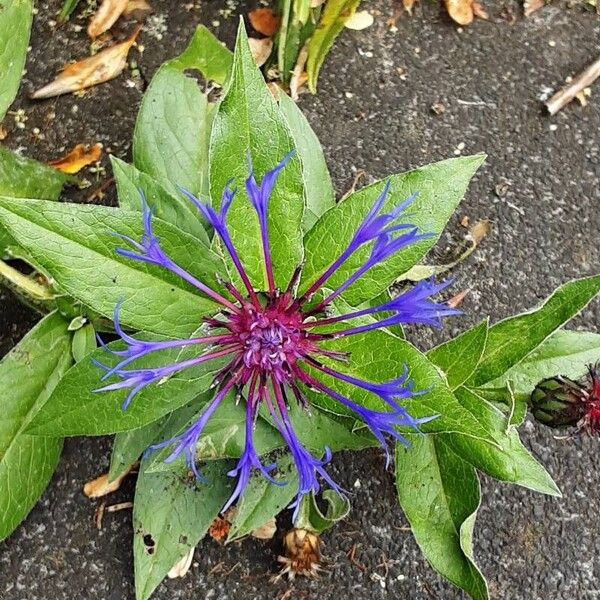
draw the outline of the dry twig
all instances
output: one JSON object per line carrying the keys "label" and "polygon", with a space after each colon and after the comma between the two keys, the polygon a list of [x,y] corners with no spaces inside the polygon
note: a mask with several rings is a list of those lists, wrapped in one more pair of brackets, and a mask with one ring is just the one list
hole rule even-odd
{"label": "dry twig", "polygon": [[582,91],[593,83],[600,75],[600,56],[581,73],[549,99],[545,104],[547,110],[550,115],[554,115],[570,102]]}

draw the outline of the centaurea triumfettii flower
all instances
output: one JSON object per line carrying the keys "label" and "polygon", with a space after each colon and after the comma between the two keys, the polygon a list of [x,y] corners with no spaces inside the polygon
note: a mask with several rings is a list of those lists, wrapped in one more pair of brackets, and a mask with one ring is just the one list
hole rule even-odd
{"label": "centaurea triumfettii flower", "polygon": [[[152,211],[142,197],[144,231],[141,241],[122,238],[131,248],[118,250],[120,255],[162,267],[176,274],[213,300],[218,305],[217,314],[204,319],[208,331],[205,336],[192,339],[153,342],[138,340],[124,332],[119,322],[119,306],[115,307],[114,326],[127,349],[117,352],[121,360],[115,367],[105,367],[104,380],[116,377],[118,381],[106,384],[97,391],[130,390],[122,406],[125,410],[140,390],[187,368],[214,360],[227,360],[213,381],[214,396],[188,429],[176,437],[152,446],[150,450],[172,447],[167,463],[184,456],[190,469],[200,478],[195,459],[196,445],[207,423],[220,404],[233,396],[232,391],[246,402],[245,443],[236,467],[229,474],[238,480],[225,509],[242,496],[251,474],[255,469],[270,481],[274,465],[263,465],[253,443],[254,426],[261,404],[265,407],[289,450],[296,465],[299,483],[296,508],[304,495],[320,489],[321,481],[340,491],[325,469],[332,453],[325,447],[323,456],[314,456],[303,445],[294,432],[288,410],[290,401],[308,407],[307,390],[327,395],[367,426],[389,455],[386,441],[388,437],[405,443],[400,428],[418,429],[429,418],[413,419],[401,403],[427,391],[414,391],[405,365],[398,365],[398,371],[388,382],[369,382],[344,373],[344,364],[353,357],[326,348],[324,342],[364,333],[397,324],[423,324],[439,326],[442,318],[459,312],[429,299],[448,285],[422,281],[409,291],[379,306],[358,309],[343,315],[334,314],[335,301],[360,277],[395,253],[429,236],[410,224],[397,222],[415,196],[403,201],[388,213],[381,212],[391,190],[388,183],[345,249],[317,279],[299,296],[296,291],[301,271],[298,266],[284,291],[276,288],[270,249],[267,214],[269,200],[279,174],[293,155],[289,154],[257,184],[251,165],[245,185],[249,199],[257,214],[267,283],[266,290],[255,289],[240,260],[227,226],[227,216],[236,192],[228,183],[218,211],[182,189],[213,229],[239,276],[243,287],[237,290],[232,283],[225,282],[223,291],[212,289],[179,267],[163,251],[152,227]],[[135,369],[135,360],[171,348],[198,346],[197,356],[160,367]],[[338,381],[379,398],[388,409],[382,411],[367,408],[322,381],[320,376],[329,381]],[[372,248],[365,262],[336,287],[326,290],[326,283],[359,248],[369,244]],[[337,360],[339,368],[331,367]]]}

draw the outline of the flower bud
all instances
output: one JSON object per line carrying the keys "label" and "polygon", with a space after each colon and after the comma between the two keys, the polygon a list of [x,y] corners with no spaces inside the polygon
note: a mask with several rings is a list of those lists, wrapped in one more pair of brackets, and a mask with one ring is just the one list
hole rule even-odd
{"label": "flower bud", "polygon": [[534,417],[538,422],[554,428],[577,425],[585,415],[586,409],[585,399],[586,391],[579,383],[560,376],[546,379],[538,383],[531,395],[531,410]]}

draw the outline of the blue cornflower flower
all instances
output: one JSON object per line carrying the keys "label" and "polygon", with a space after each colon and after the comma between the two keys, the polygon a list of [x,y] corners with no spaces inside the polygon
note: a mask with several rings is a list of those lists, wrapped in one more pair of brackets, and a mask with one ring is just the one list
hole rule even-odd
{"label": "blue cornflower flower", "polygon": [[[446,305],[433,302],[431,296],[443,290],[450,283],[420,282],[408,291],[380,305],[334,316],[326,313],[334,300],[365,273],[395,253],[430,236],[411,225],[397,221],[415,198],[414,194],[387,213],[381,213],[390,192],[389,181],[345,249],[302,295],[295,297],[295,289],[302,269],[296,269],[286,289],[278,290],[275,285],[270,249],[267,215],[269,200],[280,173],[292,157],[291,152],[257,184],[249,159],[249,175],[245,183],[246,191],[258,217],[268,288],[260,299],[243,267],[228,230],[227,215],[236,193],[229,182],[225,187],[218,212],[185,190],[181,190],[212,226],[239,275],[245,289],[239,291],[230,283],[223,284],[232,299],[227,298],[195,278],[172,261],[162,249],[152,227],[152,213],[142,193],[143,233],[139,242],[129,237],[119,236],[130,248],[116,250],[121,256],[159,266],[176,274],[220,305],[218,317],[205,318],[207,336],[184,340],[140,341],[124,332],[119,321],[120,303],[114,309],[114,328],[125,345],[125,350],[113,351],[121,360],[114,368],[97,363],[105,372],[101,381],[116,377],[118,381],[106,384],[96,391],[130,390],[122,406],[124,411],[140,390],[180,371],[208,361],[226,358],[226,365],[218,371],[213,382],[215,395],[190,427],[180,435],[149,447],[149,451],[169,447],[173,450],[165,461],[172,462],[182,455],[197,478],[201,478],[195,462],[196,445],[207,423],[220,404],[234,392],[246,402],[245,444],[237,466],[228,473],[238,481],[225,509],[242,496],[253,471],[278,484],[270,475],[276,465],[263,465],[253,443],[253,432],[260,405],[265,407],[291,453],[299,476],[298,494],[292,506],[297,510],[304,495],[319,490],[322,481],[338,492],[343,492],[326,471],[332,453],[326,447],[323,457],[314,457],[302,444],[294,432],[288,411],[290,400],[305,408],[309,405],[304,390],[309,389],[327,395],[353,413],[368,427],[390,457],[386,437],[406,443],[398,428],[411,428],[418,431],[420,425],[436,416],[416,419],[398,402],[424,394],[427,390],[414,391],[406,366],[399,366],[400,372],[388,382],[368,382],[323,364],[322,356],[343,363],[349,356],[321,347],[321,342],[398,324],[422,324],[440,326],[442,318],[460,313]],[[360,248],[372,244],[369,256],[359,268],[315,306],[304,308],[336,271]],[[199,348],[197,356],[161,367],[136,369],[133,364],[140,358],[162,350],[190,346]],[[320,373],[379,398],[390,410],[379,411],[366,408],[328,386],[314,375]],[[382,315],[377,319],[363,319],[373,315]],[[345,323],[363,317],[357,324]]]}

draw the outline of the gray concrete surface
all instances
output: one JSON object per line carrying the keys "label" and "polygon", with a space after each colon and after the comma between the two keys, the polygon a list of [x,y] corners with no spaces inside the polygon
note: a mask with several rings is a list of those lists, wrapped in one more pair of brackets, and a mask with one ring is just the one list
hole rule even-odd
{"label": "gray concrete surface", "polygon": [[[598,272],[600,216],[600,89],[597,85],[586,108],[575,103],[553,118],[542,115],[539,98],[599,55],[600,20],[590,12],[554,3],[526,21],[519,16],[518,2],[485,2],[493,17],[460,32],[434,4],[423,2],[412,19],[402,18],[394,34],[384,24],[393,7],[385,1],[366,1],[364,6],[376,12],[376,25],[361,32],[345,32],[325,64],[316,97],[303,96],[301,104],[323,144],[338,192],[345,191],[359,168],[374,178],[455,154],[460,143],[464,153],[485,151],[490,155],[434,255],[441,259],[464,234],[459,219],[492,219],[495,229],[473,258],[456,270],[456,289],[472,290],[463,304],[465,318],[453,322],[437,339],[458,333],[488,314],[495,320],[534,305],[565,279]],[[270,584],[277,544],[249,540],[226,548],[206,539],[196,550],[194,566],[186,578],[161,585],[155,596],[159,600],[179,598],[281,598],[291,586],[291,598],[461,598],[461,594],[434,574],[421,556],[396,505],[392,476],[385,472],[381,452],[373,451],[343,455],[335,459],[334,473],[346,486],[361,483],[354,496],[352,516],[325,537],[328,571],[317,581]],[[564,491],[564,499],[547,498],[483,478],[484,499],[475,534],[475,550],[496,599],[548,600],[596,599],[599,593],[600,511],[597,439],[558,440],[527,422],[522,429],[525,441],[548,468]],[[70,439],[50,487],[27,520],[0,549],[0,597],[4,600],[69,600],[77,598],[132,599],[131,516],[127,511],[106,516],[101,532],[92,523],[95,505],[81,494],[82,484],[108,468],[109,439]],[[127,158],[134,117],[144,81],[129,88],[126,75],[79,98],[69,96],[32,105],[22,92],[17,103],[30,117],[22,132],[7,119],[8,145],[45,161],[78,142],[102,142],[122,158]],[[182,48],[197,22],[221,21],[215,32],[230,43],[236,26],[235,13],[245,13],[248,7],[234,3],[230,19],[219,13],[224,4],[211,0],[188,12],[178,3],[155,0],[154,26],[140,37],[146,51],[135,58],[146,81],[161,62]],[[39,2],[24,88],[42,85],[67,60],[87,54],[84,31],[76,32],[72,24],[55,31],[47,21],[60,2]],[[0,291],[0,354],[8,350],[36,319],[9,294]],[[597,331],[600,306],[597,301],[572,325]],[[129,481],[110,501],[130,500],[134,486]],[[425,348],[435,340],[431,333],[419,330],[413,336]],[[434,102],[443,102],[446,112],[438,117],[429,109]],[[345,557],[355,543],[360,569]],[[511,9],[518,18],[512,25],[501,16]],[[47,136],[40,142],[31,135],[36,126]],[[506,195],[496,196],[495,186],[506,183]],[[71,197],[83,201],[87,192],[71,192]],[[168,28],[159,40],[161,22]]]}

